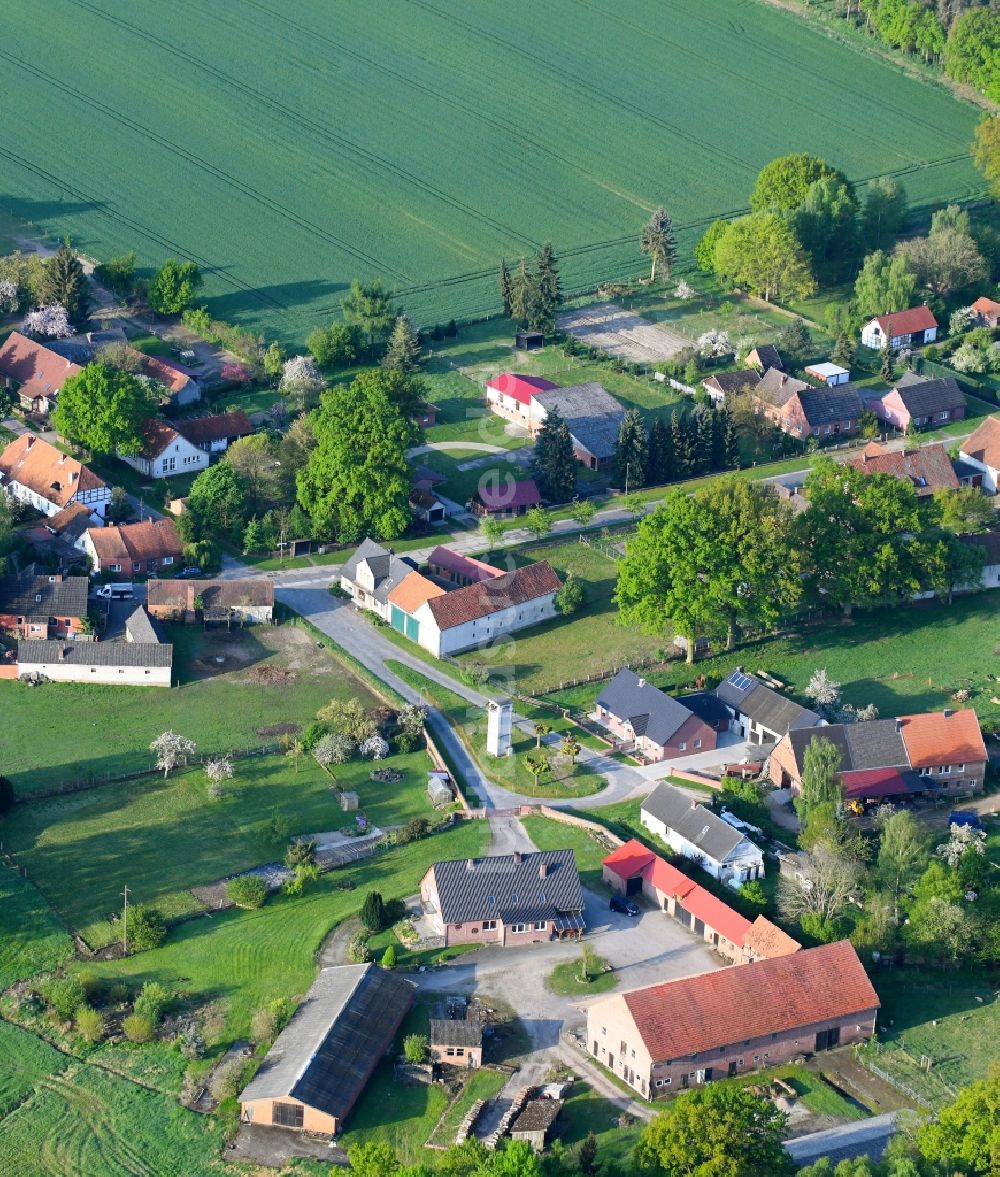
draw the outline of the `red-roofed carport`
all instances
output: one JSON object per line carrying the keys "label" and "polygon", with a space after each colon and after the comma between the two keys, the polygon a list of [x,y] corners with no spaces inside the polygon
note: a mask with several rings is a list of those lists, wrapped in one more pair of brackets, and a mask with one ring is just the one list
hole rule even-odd
{"label": "red-roofed carport", "polygon": [[602,873],[604,881],[614,890],[621,894],[630,895],[641,893],[644,873],[657,858],[654,853],[637,840],[632,839],[602,860]]}

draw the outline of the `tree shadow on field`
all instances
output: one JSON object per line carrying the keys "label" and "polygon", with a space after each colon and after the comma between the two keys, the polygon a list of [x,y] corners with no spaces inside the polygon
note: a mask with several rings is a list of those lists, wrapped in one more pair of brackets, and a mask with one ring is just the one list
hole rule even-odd
{"label": "tree shadow on field", "polygon": [[49,218],[80,214],[100,210],[107,206],[105,201],[77,201],[66,199],[36,200],[7,193],[0,193],[0,208],[16,220],[24,222],[25,228],[40,227],[39,223]]}
{"label": "tree shadow on field", "polygon": [[[298,281],[260,286],[211,298],[206,301],[212,315],[223,320],[231,321],[249,309],[258,309],[261,303],[276,303],[292,311],[309,307],[309,312],[298,325],[305,334],[316,325],[340,317],[339,302],[333,302],[324,308],[312,305],[324,299],[330,299],[349,288],[345,283],[331,281],[321,278],[315,278]],[[214,267],[221,273],[230,267]]]}

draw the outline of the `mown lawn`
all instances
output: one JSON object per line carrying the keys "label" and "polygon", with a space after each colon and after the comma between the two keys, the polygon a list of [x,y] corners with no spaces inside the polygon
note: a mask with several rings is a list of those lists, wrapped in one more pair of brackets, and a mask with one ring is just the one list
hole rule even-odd
{"label": "mown lawn", "polygon": [[[68,1064],[68,1059],[42,1039],[31,1033],[5,1021],[0,1021],[0,1120],[34,1089],[38,1081],[46,1076],[63,1070]],[[0,1137],[3,1137],[3,1127],[0,1123]]]}
{"label": "mown lawn", "polygon": [[[319,708],[334,698],[358,697],[369,707],[378,702],[368,688],[329,649],[319,650],[306,628],[289,623],[278,626],[256,626],[241,632],[214,631],[205,635],[199,626],[168,626],[169,636],[174,645],[174,672],[181,685],[170,690],[55,682],[34,688],[19,682],[0,683],[4,720],[4,770],[21,796],[68,782],[137,771],[153,766],[149,742],[165,730],[174,730],[195,741],[201,754],[272,744],[278,737],[258,735],[258,729],[286,722],[307,726]],[[275,671],[289,672],[273,685],[262,685],[258,676]],[[222,666],[215,662],[216,655],[228,659]]]}
{"label": "mown lawn", "polygon": [[574,1155],[590,1131],[596,1134],[598,1145],[597,1159],[603,1164],[621,1165],[625,1171],[631,1171],[633,1150],[640,1136],[643,1123],[639,1121],[622,1128],[618,1123],[621,1113],[618,1107],[610,1101],[598,1095],[583,1081],[574,1083],[558,1119],[555,1134]]}
{"label": "mown lawn", "polygon": [[[5,842],[48,900],[93,948],[107,944],[115,933],[107,917],[121,908],[121,892],[129,884],[131,901],[156,905],[168,918],[200,911],[203,905],[188,889],[282,857],[287,839],[283,832],[276,839],[270,825],[273,817],[283,818],[291,834],[319,833],[354,826],[354,814],[342,812],[328,776],[305,754],[296,766],[281,754],[236,762],[234,776],[223,799],[212,800],[201,768],[179,771],[166,780],[157,777],[109,785],[15,807],[6,822]],[[422,751],[389,758],[383,763],[404,773],[401,782],[390,784],[369,781],[372,763],[358,760],[335,768],[340,786],[358,791],[362,813],[376,826],[397,826],[414,816],[433,816],[426,794],[427,753]]]}
{"label": "mown lawn", "polygon": [[218,1155],[223,1145],[223,1131],[219,1120],[187,1110],[171,1097],[152,1092],[91,1065],[73,1062],[63,1070],[54,1070],[33,1080],[33,1093],[0,1123],[0,1171],[12,1177],[129,1177],[135,1174],[158,1174],[191,1177],[204,1177],[219,1172]]}
{"label": "mown lawn", "polygon": [[650,635],[619,625],[612,597],[616,581],[616,561],[574,538],[569,541],[546,543],[508,554],[501,559],[513,558],[515,566],[547,559],[564,580],[570,574],[576,576],[584,591],[584,606],[570,617],[559,617],[516,634],[493,649],[471,651],[458,656],[458,663],[482,662],[496,665],[505,682],[505,689],[537,694],[566,680],[574,680],[644,658],[654,658],[670,639]]}
{"label": "mown lawn", "polygon": [[594,996],[610,991],[617,986],[619,979],[612,971],[603,971],[608,962],[604,958],[596,957],[594,961],[596,971],[584,980],[580,978],[580,962],[576,960],[567,960],[556,966],[546,979],[546,987],[556,995],[565,997]]}
{"label": "mown lawn", "polygon": [[592,889],[603,889],[601,862],[612,851],[606,846],[602,845],[594,835],[585,829],[539,815],[533,815],[522,818],[522,823],[529,837],[539,850],[571,849],[574,853],[577,866],[583,885]]}
{"label": "mown lawn", "polygon": [[539,776],[537,784],[524,761],[524,755],[535,749],[536,741],[515,727],[512,741],[513,755],[503,759],[490,757],[485,753],[486,719],[484,711],[405,664],[390,660],[385,664],[403,680],[420,691],[428,701],[445,715],[484,774],[489,778],[514,792],[536,797],[559,798],[590,795],[604,787],[604,778],[583,765],[553,760],[553,749],[545,748],[553,765],[551,772]]}
{"label": "mown lawn", "polygon": [[368,890],[377,888],[386,900],[414,895],[429,863],[441,859],[481,856],[489,842],[488,824],[472,820],[447,831],[322,876],[300,898],[277,894],[261,910],[248,912],[231,909],[172,927],[165,946],[120,960],[87,963],[79,968],[84,977],[113,981],[120,978],[133,987],[154,978],[197,1004],[218,1002],[225,1016],[209,1046],[228,1043],[248,1033],[252,1011],[276,999],[304,995],[315,977],[317,952],[332,927],[357,913]]}
{"label": "mown lawn", "polygon": [[6,865],[0,865],[0,992],[18,981],[55,968],[72,955],[73,946],[71,938],[56,918],[43,897],[35,886]]}
{"label": "mown lawn", "polygon": [[[1000,675],[1000,631],[997,626],[997,599],[994,594],[982,593],[960,597],[951,605],[934,602],[897,606],[857,615],[852,621],[830,618],[813,625],[801,625],[788,635],[746,645],[731,653],[702,659],[693,667],[677,661],[666,670],[649,672],[649,679],[663,688],[689,686],[696,675],[705,674],[711,686],[726,677],[737,664],[750,671],[766,670],[788,685],[789,693],[800,698],[814,670],[824,667],[832,678],[843,684],[843,700],[859,706],[874,702],[884,717],[952,706],[951,695],[961,687],[972,690],[971,704],[986,723],[1000,722],[1000,706],[990,701],[1000,691],[988,675]],[[587,707],[600,691],[599,683],[553,694],[552,701],[566,706]]]}

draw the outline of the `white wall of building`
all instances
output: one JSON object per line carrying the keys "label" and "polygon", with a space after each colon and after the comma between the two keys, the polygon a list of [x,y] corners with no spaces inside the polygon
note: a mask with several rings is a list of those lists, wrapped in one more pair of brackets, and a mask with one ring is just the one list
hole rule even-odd
{"label": "white wall of building", "polygon": [[96,683],[106,685],[154,686],[170,688],[171,684],[171,667],[118,667],[111,665],[90,666],[56,661],[49,663],[34,663],[18,662],[19,676],[40,674],[53,681],[66,682]]}
{"label": "white wall of building", "polygon": [[643,809],[640,816],[641,824],[664,841],[675,852],[690,860],[697,861],[708,874],[737,890],[743,882],[764,876],[763,853],[745,837],[731,854],[721,861],[709,857],[704,850],[693,844],[663,822]]}

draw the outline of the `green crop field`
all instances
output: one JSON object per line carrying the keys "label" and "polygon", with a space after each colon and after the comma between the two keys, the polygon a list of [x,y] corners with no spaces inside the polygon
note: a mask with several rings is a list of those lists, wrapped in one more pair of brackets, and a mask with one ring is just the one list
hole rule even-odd
{"label": "green crop field", "polygon": [[73,954],[72,939],[59,923],[36,887],[8,866],[0,866],[0,991],[39,972],[51,969]]}
{"label": "green crop field", "polygon": [[653,22],[645,0],[521,0],[472,7],[457,0],[383,0],[375,20],[370,6],[317,0],[135,5],[127,0],[8,0],[4,7],[5,135],[0,157],[0,190],[6,211],[99,257],[134,248],[145,265],[172,255],[193,257],[209,273],[205,289],[212,311],[295,341],[334,311],[351,276],[383,277],[420,323],[496,311],[495,264],[501,254],[517,259],[551,237],[564,259],[564,282],[570,291],[642,271],[634,242],[640,225],[661,201],[672,209],[684,252],[710,218],[743,208],[757,170],[772,157],[793,150],[814,150],[859,182],[887,171],[902,176],[914,206],[971,196],[983,187],[967,156],[976,112],[944,91],[830,39],[797,17],[766,5],[728,0],[677,0]]}

